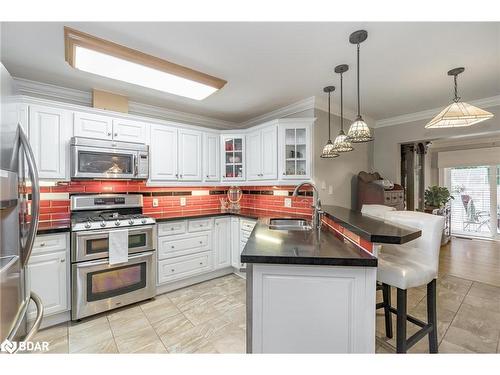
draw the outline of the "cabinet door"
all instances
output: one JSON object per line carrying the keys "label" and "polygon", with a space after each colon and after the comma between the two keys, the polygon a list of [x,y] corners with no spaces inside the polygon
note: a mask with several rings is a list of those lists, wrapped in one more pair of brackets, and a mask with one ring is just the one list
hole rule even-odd
{"label": "cabinet door", "polygon": [[69,158],[69,142],[71,135],[71,128],[69,112],[60,109],[38,106],[30,106],[29,111],[29,139],[34,153],[39,174],[39,178],[56,179],[66,179],[67,165],[67,161]]}
{"label": "cabinet door", "polygon": [[107,116],[100,115],[80,112],[75,112],[74,117],[74,135],[77,136],[101,139],[112,139],[112,118]]}
{"label": "cabinet door", "polygon": [[221,149],[222,158],[221,162],[222,166],[222,180],[227,181],[240,181],[245,180],[245,135],[230,134],[232,135],[222,135],[221,137],[222,151]]}
{"label": "cabinet door", "polygon": [[220,181],[220,142],[218,134],[212,134],[206,133],[204,136],[204,177],[205,181]]}
{"label": "cabinet door", "polygon": [[241,265],[240,260],[240,219],[237,217],[231,217],[231,265],[235,268],[239,270]]}
{"label": "cabinet door", "polygon": [[260,130],[247,134],[246,138],[247,144],[247,178],[250,180],[260,180],[262,177],[262,141],[261,137],[262,135]]}
{"label": "cabinet door", "polygon": [[278,145],[277,140],[277,126],[272,126],[267,128],[262,129],[261,133],[261,150],[262,148],[261,157],[262,168],[261,173],[261,179],[270,180],[277,179],[277,167],[278,169],[277,157],[278,153],[277,152]]}
{"label": "cabinet door", "polygon": [[172,127],[160,125],[151,125],[150,130],[150,160],[151,164],[150,169],[151,173],[149,179],[158,181],[167,180],[177,180],[178,173],[177,170],[177,129]]}
{"label": "cabinet door", "polygon": [[215,265],[216,269],[218,269],[231,266],[231,223],[230,218],[219,218],[215,219],[215,242],[214,240],[216,258]]}
{"label": "cabinet door", "polygon": [[146,143],[145,124],[141,122],[129,120],[121,119],[113,119],[113,139],[118,141],[131,142],[142,143]]}
{"label": "cabinet door", "polygon": [[302,179],[300,180],[311,178],[311,126],[307,124],[288,124],[280,127],[280,153],[280,158],[281,178],[286,179]]}
{"label": "cabinet door", "polygon": [[[32,255],[28,263],[27,270],[27,276],[26,278],[28,289],[34,291],[41,298],[46,316],[69,310],[68,297],[68,280],[67,255],[66,250],[52,253],[48,253],[37,255]],[[28,319],[34,319],[36,314],[35,306],[31,306],[28,315]]]}
{"label": "cabinet door", "polygon": [[202,133],[198,131],[187,130],[181,128],[178,132],[179,136],[179,179],[185,181],[201,181],[202,177],[201,159],[201,155]]}

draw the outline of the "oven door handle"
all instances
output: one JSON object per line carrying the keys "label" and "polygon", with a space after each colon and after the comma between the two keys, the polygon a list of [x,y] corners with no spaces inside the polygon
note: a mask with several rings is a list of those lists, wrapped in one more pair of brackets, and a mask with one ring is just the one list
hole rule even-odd
{"label": "oven door handle", "polygon": [[[76,264],[77,268],[86,268],[99,265],[109,264],[109,259],[100,259],[102,260],[88,261]],[[135,260],[137,259],[150,257],[154,255],[154,251],[150,251],[150,252],[135,254],[128,257],[128,261]],[[126,262],[122,262],[124,263],[119,263],[122,264],[126,264]]]}
{"label": "oven door handle", "polygon": [[[93,231],[78,231],[73,233],[76,233],[76,238],[81,238],[85,239],[86,238],[109,234],[109,233],[118,228],[111,228],[103,230],[97,231],[91,230]],[[137,234],[134,232],[141,231],[151,230],[154,225],[149,225],[133,227],[122,227],[128,229],[129,234]]]}

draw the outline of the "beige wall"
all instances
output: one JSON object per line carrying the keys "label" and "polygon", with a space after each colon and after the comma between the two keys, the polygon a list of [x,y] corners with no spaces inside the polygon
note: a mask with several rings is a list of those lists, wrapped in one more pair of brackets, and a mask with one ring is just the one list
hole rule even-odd
{"label": "beige wall", "polygon": [[[324,204],[334,204],[350,208],[355,207],[354,200],[356,196],[355,188],[356,176],[360,170],[370,171],[371,167],[372,143],[358,144],[354,146],[355,150],[351,152],[341,154],[341,156],[333,159],[324,159],[320,158],[321,151],[328,138],[328,113],[317,109],[313,112],[316,119],[313,129],[313,141],[314,145],[313,152],[313,178],[320,191],[320,198]],[[331,134],[333,142],[340,129],[340,121],[339,117],[332,115],[332,127]],[[344,120],[344,131],[347,133],[351,120]],[[329,186],[333,187],[333,193],[329,194]]]}
{"label": "beige wall", "polygon": [[[429,140],[430,141],[438,140],[442,141],[447,140],[465,140],[480,137],[496,136],[500,135],[500,106],[486,109],[495,115],[494,118],[474,126],[465,128],[451,128],[439,130],[433,129],[426,129],[424,127],[428,120],[424,120],[379,128],[374,130],[375,139],[373,147],[373,165],[375,170],[385,177],[396,182],[400,182],[400,144],[408,142]],[[433,184],[438,184],[438,171],[436,165],[436,150],[432,150],[428,156],[427,160],[429,160],[426,176],[429,176],[429,180],[425,182],[426,186]],[[467,146],[455,146],[454,150],[458,148]]]}

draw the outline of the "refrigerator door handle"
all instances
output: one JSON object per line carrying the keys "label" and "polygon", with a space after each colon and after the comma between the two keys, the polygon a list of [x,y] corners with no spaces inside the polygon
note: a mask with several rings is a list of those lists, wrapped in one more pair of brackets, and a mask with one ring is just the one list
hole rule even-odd
{"label": "refrigerator door handle", "polygon": [[[44,311],[44,307],[42,302],[39,296],[35,293],[31,292],[30,296],[30,300],[34,301],[37,311],[37,315],[34,322],[32,327],[26,335],[23,340],[18,343],[30,341],[33,337],[38,331],[40,327],[43,316]],[[7,340],[12,341],[16,335],[19,328],[27,312],[29,304],[29,299],[23,308],[23,309],[15,325],[11,332],[7,338]],[[14,352],[15,353],[18,351],[21,346],[19,344]]]}
{"label": "refrigerator door handle", "polygon": [[23,266],[26,266],[30,257],[38,228],[39,218],[40,197],[40,193],[38,176],[38,172],[33,152],[25,133],[20,125],[18,125],[19,131],[19,137],[25,154],[31,180],[32,184],[31,225],[28,232],[25,246],[23,250],[22,261]]}

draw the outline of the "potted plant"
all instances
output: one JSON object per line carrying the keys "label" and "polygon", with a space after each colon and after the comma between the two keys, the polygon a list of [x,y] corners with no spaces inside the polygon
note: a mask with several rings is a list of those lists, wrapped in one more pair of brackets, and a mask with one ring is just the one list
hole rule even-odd
{"label": "potted plant", "polygon": [[426,210],[431,212],[435,209],[441,208],[452,199],[454,198],[446,187],[442,187],[436,185],[428,187],[425,191],[424,196],[424,201]]}

